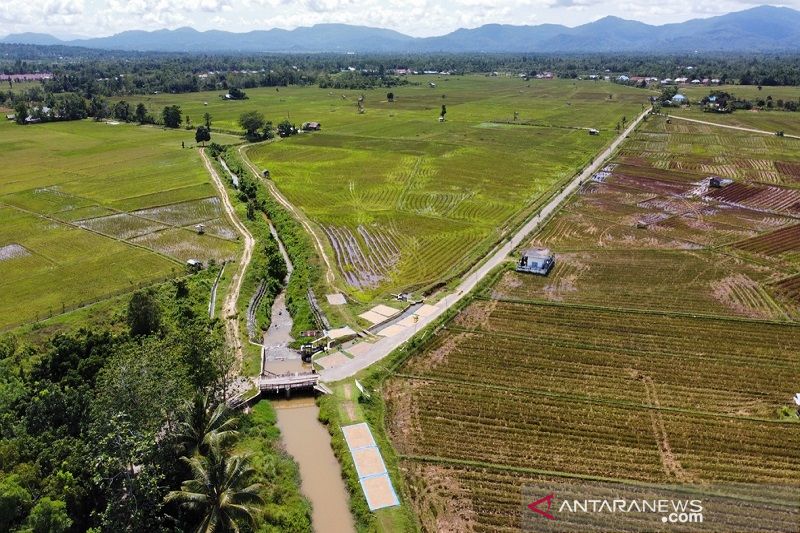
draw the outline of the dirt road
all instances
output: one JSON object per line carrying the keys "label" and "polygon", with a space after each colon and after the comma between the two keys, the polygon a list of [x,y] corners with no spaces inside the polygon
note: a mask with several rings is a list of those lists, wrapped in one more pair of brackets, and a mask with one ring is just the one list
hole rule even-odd
{"label": "dirt road", "polygon": [[[763,134],[775,136],[775,132],[768,131],[744,127],[723,124],[679,116],[673,115],[667,115],[669,118],[718,127],[742,131]],[[800,136],[788,134],[784,134],[785,139],[786,138],[800,139]]]}
{"label": "dirt road", "polygon": [[[326,282],[330,285],[334,284],[335,278],[334,270],[323,245],[317,234],[313,230],[306,216],[288,201],[277,188],[271,180],[265,179],[264,181],[269,190],[271,196],[290,212],[294,218],[302,224],[308,234],[312,237],[318,254],[324,261],[326,265]],[[254,165],[244,153],[244,149],[254,145],[243,145],[238,148],[240,157],[257,179],[262,179],[262,172]]]}
{"label": "dirt road", "polygon": [[238,232],[242,235],[244,242],[244,248],[236,270],[232,277],[229,289],[223,301],[221,312],[222,317],[225,322],[226,339],[229,346],[233,347],[237,360],[241,365],[243,354],[239,331],[239,321],[237,315],[237,304],[246,271],[251,261],[255,240],[249,231],[238,218],[228,196],[223,182],[203,149],[201,149],[200,153],[206,168],[212,179],[222,203],[223,208],[228,219]]}

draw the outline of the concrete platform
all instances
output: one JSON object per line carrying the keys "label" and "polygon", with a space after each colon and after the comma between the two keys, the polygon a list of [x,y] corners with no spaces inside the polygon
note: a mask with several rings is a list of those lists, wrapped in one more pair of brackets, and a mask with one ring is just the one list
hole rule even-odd
{"label": "concrete platform", "polygon": [[374,307],[369,311],[377,313],[385,317],[385,318],[389,318],[393,317],[401,312],[400,310],[391,307],[386,305],[381,304]]}
{"label": "concrete platform", "polygon": [[334,368],[340,366],[350,360],[346,355],[338,351],[328,355],[320,358],[314,361],[318,365],[325,369]]}
{"label": "concrete platform", "polygon": [[359,478],[369,477],[385,473],[387,471],[377,446],[369,446],[358,449],[352,450],[353,457]]}
{"label": "concrete platform", "polygon": [[387,317],[371,310],[365,312],[358,315],[361,318],[365,320],[373,325],[383,322],[388,319]]}
{"label": "concrete platform", "polygon": [[399,505],[399,499],[396,495],[387,472],[370,478],[359,479],[363,491],[367,500],[368,505],[371,511]]}
{"label": "concrete platform", "polygon": [[344,305],[347,303],[344,295],[340,293],[335,293],[331,294],[326,294],[326,299],[330,305]]}
{"label": "concrete platform", "polygon": [[376,444],[367,424],[365,422],[348,426],[343,426],[342,430],[349,448],[354,449],[361,448],[367,446],[375,446]]}
{"label": "concrete platform", "polygon": [[399,499],[393,487],[384,462],[370,430],[366,422],[343,427],[342,430],[349,448],[359,477],[359,481],[368,503],[369,507],[372,511],[386,507],[399,505]]}
{"label": "concrete platform", "polygon": [[355,331],[349,327],[343,327],[341,328],[335,329],[328,331],[328,336],[332,339],[336,340],[337,339],[348,337],[357,335]]}

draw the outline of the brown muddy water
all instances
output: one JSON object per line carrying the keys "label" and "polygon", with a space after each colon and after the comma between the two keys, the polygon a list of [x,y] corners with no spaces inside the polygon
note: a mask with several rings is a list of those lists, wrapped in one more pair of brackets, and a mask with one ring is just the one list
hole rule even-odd
{"label": "brown muddy water", "polygon": [[[312,397],[299,396],[291,399],[271,401],[277,413],[277,425],[281,432],[281,440],[284,448],[297,462],[301,479],[301,489],[312,505],[312,525],[316,533],[355,533],[354,521],[349,508],[349,497],[341,473],[340,466],[332,450],[328,431],[318,420],[318,409]],[[291,333],[293,322],[285,303],[285,293],[281,292],[276,298],[271,309],[271,323],[263,338],[262,370],[279,374],[290,372],[310,371],[311,366],[303,363],[298,353],[288,347],[293,340]],[[270,221],[270,231],[277,240],[287,268],[287,282],[294,268],[274,227]]]}
{"label": "brown muddy water", "polygon": [[[312,396],[298,396],[288,399],[270,399],[276,411],[278,427],[281,433],[281,441],[285,450],[292,456],[299,467],[302,493],[308,498],[312,506],[312,525],[316,533],[349,533],[355,531],[355,525],[349,507],[349,496],[342,478],[340,466],[330,445],[330,436],[327,430],[318,420],[319,409]],[[285,372],[307,371],[311,365],[304,365],[300,359],[269,362],[264,365],[267,370],[278,373]]]}
{"label": "brown muddy water", "polygon": [[347,533],[356,531],[349,507],[349,499],[341,473],[340,465],[334,455],[330,445],[330,437],[326,429],[317,419],[319,410],[312,397],[273,401],[277,416],[277,425],[281,432],[284,447],[299,465],[302,492],[312,503],[312,523],[315,531],[321,533]]}

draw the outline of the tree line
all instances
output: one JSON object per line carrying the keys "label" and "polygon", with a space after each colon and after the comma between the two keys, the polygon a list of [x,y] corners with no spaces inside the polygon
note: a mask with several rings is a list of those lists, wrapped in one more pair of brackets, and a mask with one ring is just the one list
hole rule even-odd
{"label": "tree line", "polygon": [[95,96],[116,97],[159,92],[178,93],[228,89],[312,84],[334,88],[365,88],[403,83],[406,78],[392,76],[393,68],[406,68],[421,71],[446,71],[456,74],[502,71],[528,75],[549,71],[563,78],[574,78],[593,73],[623,73],[633,76],[675,77],[690,65],[694,75],[736,83],[758,85],[800,85],[800,55],[796,54],[651,54],[483,54],[474,53],[452,54],[421,53],[417,54],[360,54],[356,56],[341,54],[231,54],[130,52],[91,50],[79,48],[0,44],[0,69],[6,73],[51,72],[52,78],[41,83],[47,93],[77,93],[89,101]]}

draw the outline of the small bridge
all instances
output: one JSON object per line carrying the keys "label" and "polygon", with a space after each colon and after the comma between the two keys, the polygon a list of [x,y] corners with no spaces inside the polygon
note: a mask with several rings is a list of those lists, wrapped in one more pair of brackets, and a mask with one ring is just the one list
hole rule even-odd
{"label": "small bridge", "polygon": [[326,386],[320,382],[320,375],[314,372],[297,372],[281,374],[276,374],[265,371],[258,379],[259,390],[263,393],[270,393],[275,394],[283,392],[287,398],[290,397],[292,391],[299,390],[309,391],[314,390],[327,394],[333,392]]}

